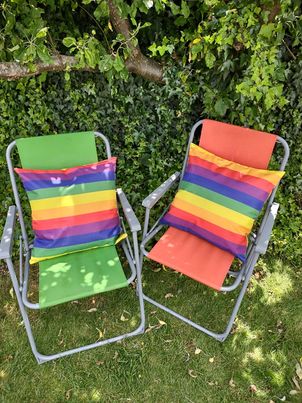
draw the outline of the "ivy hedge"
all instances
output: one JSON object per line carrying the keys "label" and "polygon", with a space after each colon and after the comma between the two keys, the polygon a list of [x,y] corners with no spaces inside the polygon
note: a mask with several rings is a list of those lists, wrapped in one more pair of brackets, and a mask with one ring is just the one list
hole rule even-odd
{"label": "ivy hedge", "polygon": [[[54,74],[42,75],[37,78],[23,79],[16,82],[0,81],[0,168],[1,215],[0,230],[3,226],[8,206],[14,203],[5,161],[5,148],[15,138],[43,134],[90,130],[100,130],[109,138],[112,145],[113,154],[118,156],[118,185],[123,187],[140,218],[143,218],[141,200],[171,174],[180,168],[184,156],[188,134],[193,123],[200,118],[206,117],[218,119],[217,111],[212,108],[208,99],[209,90],[202,87],[202,80],[195,79],[194,93],[175,73],[166,77],[166,85],[160,85],[131,77],[127,82],[117,81],[108,83],[102,76],[88,73],[72,73],[67,81],[62,74]],[[283,95],[287,102],[286,106],[276,110],[269,118],[259,110],[259,116],[252,127],[275,132],[286,138],[291,148],[291,155],[286,175],[281,186],[277,197],[282,206],[273,238],[271,251],[293,260],[302,255],[301,217],[302,213],[301,173],[302,163],[302,101],[301,97],[302,83],[299,77],[302,64],[295,62],[289,69],[287,81]],[[225,114],[224,121],[242,125],[242,111],[239,105]]]}

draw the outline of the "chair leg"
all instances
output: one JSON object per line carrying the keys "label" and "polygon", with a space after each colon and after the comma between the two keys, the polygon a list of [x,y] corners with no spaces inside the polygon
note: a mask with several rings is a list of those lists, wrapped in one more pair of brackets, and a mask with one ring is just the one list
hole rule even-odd
{"label": "chair leg", "polygon": [[138,276],[139,302],[140,308],[141,320],[139,325],[136,329],[131,332],[127,333],[105,340],[87,345],[50,355],[45,355],[38,352],[32,331],[29,319],[26,308],[23,302],[20,290],[18,281],[16,276],[14,267],[11,259],[7,259],[6,261],[11,279],[12,281],[17,300],[23,320],[27,334],[32,351],[39,365],[40,364],[73,354],[79,352],[84,351],[122,340],[126,338],[130,337],[144,333],[145,326],[144,305],[141,283],[140,267],[137,268]]}
{"label": "chair leg", "polygon": [[221,342],[225,340],[229,334],[231,330],[237,314],[249,283],[249,281],[252,275],[254,267],[260,254],[255,253],[253,258],[251,260],[250,266],[246,273],[239,295],[236,301],[235,305],[231,314],[224,332],[218,333],[212,331],[196,323],[180,314],[165,306],[159,303],[153,299],[144,294],[144,299],[150,303],[167,312],[186,323],[200,331],[212,337]]}

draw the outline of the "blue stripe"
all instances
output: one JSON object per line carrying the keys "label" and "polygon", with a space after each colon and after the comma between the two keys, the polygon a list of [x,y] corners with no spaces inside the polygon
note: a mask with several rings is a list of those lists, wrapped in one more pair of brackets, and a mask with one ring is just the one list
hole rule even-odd
{"label": "blue stripe", "polygon": [[269,195],[269,193],[257,187],[246,182],[242,182],[238,179],[233,179],[228,176],[226,176],[222,173],[214,172],[211,170],[192,163],[187,165],[186,173],[204,177],[213,181],[229,187],[249,195],[265,202]]}
{"label": "blue stripe", "polygon": [[160,221],[161,224],[169,225],[171,226],[192,234],[207,241],[216,246],[232,254],[237,257],[244,262],[246,259],[245,252],[246,254],[246,247],[233,243],[222,238],[206,230],[172,215],[168,212]]}
{"label": "blue stripe", "polygon": [[[261,201],[247,194],[228,187],[211,180],[202,177],[194,174],[185,173],[183,180],[184,181],[195,184],[201,187],[203,187],[222,195],[234,200],[238,201],[251,207],[259,211],[261,210],[263,205],[263,201]],[[185,183],[182,187],[182,189],[185,189]]]}
{"label": "blue stripe", "polygon": [[80,244],[89,243],[95,241],[108,239],[119,235],[120,231],[121,231],[120,226],[115,226],[108,230],[95,232],[96,233],[85,234],[52,240],[46,239],[42,239],[36,238],[34,242],[34,247],[50,249],[55,248]]}
{"label": "blue stripe", "polygon": [[46,188],[58,187],[75,185],[76,184],[89,183],[93,182],[102,181],[115,180],[115,173],[113,172],[99,173],[79,176],[75,176],[72,180],[63,180],[59,178],[52,180],[45,180],[25,181],[23,182],[24,188],[28,191],[36,190]]}

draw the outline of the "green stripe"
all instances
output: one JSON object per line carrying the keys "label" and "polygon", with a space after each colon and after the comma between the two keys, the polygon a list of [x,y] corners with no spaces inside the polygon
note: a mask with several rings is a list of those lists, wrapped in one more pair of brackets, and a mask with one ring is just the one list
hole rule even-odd
{"label": "green stripe", "polygon": [[253,219],[257,217],[259,213],[256,209],[245,204],[232,199],[203,187],[184,181],[182,181],[179,188],[189,192],[225,207],[247,216]]}
{"label": "green stripe", "polygon": [[112,237],[104,240],[95,241],[93,242],[68,246],[56,248],[38,248],[34,247],[32,251],[32,257],[40,258],[41,257],[50,257],[62,254],[69,253],[77,251],[86,250],[95,247],[100,246],[106,246],[113,245],[116,239],[116,237]]}
{"label": "green stripe", "polygon": [[29,200],[34,200],[45,199],[49,198],[56,197],[79,194],[92,192],[106,190],[115,190],[115,181],[99,181],[97,182],[85,183],[81,184],[71,185],[67,187],[66,186],[58,187],[53,187],[35,190],[27,192]]}

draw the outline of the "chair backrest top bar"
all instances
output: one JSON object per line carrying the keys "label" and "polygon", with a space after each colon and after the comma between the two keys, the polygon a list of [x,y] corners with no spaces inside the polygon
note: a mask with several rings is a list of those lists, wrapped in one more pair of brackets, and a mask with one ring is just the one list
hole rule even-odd
{"label": "chair backrest top bar", "polygon": [[90,164],[98,161],[94,132],[78,132],[76,133],[70,133],[22,138],[17,139],[16,142],[22,167],[26,169],[61,169]]}
{"label": "chair backrest top bar", "polygon": [[219,122],[213,120],[205,119],[203,122],[199,145],[209,151],[221,157],[238,163],[256,168],[263,169],[267,168],[272,155],[275,144],[277,139],[276,135],[230,124]]}

